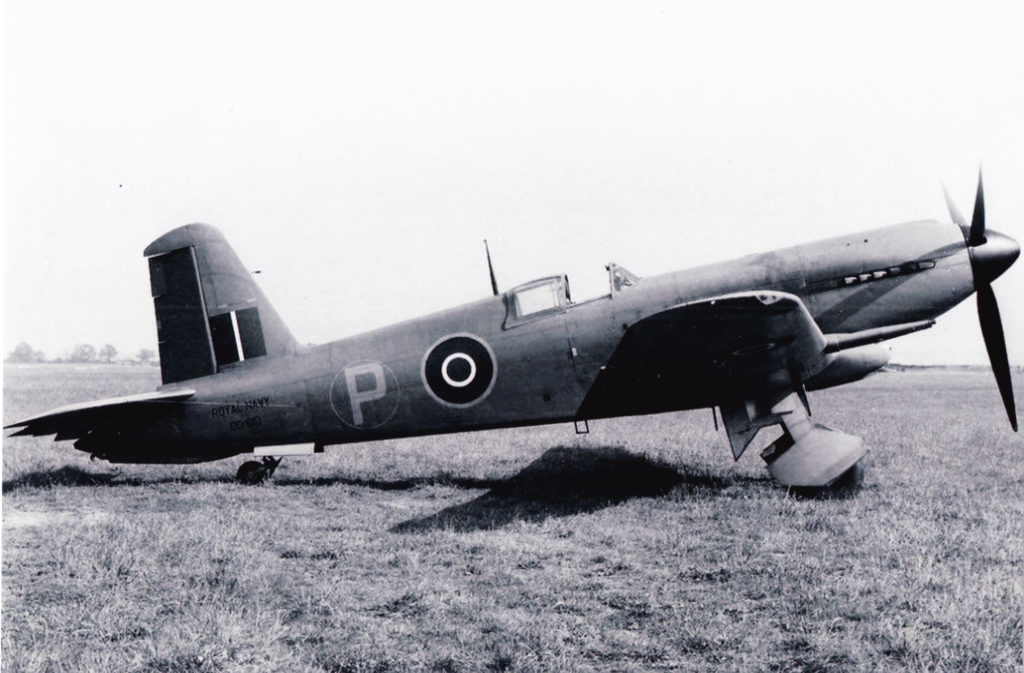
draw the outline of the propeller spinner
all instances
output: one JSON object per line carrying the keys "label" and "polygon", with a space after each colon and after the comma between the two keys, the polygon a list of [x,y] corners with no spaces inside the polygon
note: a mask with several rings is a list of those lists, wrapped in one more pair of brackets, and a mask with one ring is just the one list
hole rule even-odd
{"label": "propeller spinner", "polygon": [[1006,412],[1014,431],[1018,430],[1017,418],[1004,334],[996,298],[991,286],[992,281],[1013,264],[1020,252],[1020,247],[1014,239],[994,231],[986,231],[982,178],[979,170],[979,179],[972,220],[969,226],[946,190],[945,195],[951,218],[963,231],[970,258],[977,298],[979,320],[989,359]]}

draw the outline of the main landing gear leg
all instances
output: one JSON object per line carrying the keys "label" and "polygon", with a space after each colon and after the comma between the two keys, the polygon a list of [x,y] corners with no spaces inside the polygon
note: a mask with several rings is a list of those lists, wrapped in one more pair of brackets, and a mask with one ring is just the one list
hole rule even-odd
{"label": "main landing gear leg", "polygon": [[282,459],[269,456],[264,456],[262,462],[254,461],[247,461],[240,466],[236,474],[236,480],[243,484],[252,485],[261,483],[272,476]]}

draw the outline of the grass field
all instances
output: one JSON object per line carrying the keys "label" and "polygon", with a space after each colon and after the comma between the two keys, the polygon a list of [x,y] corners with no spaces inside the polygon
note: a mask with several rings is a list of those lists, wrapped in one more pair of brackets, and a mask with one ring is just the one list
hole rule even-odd
{"label": "grass field", "polygon": [[[241,458],[197,466],[111,466],[44,439],[3,439],[2,671],[303,671],[332,673],[370,671],[999,671],[1021,669],[1024,441],[1009,430],[990,373],[927,371],[879,374],[867,381],[810,396],[815,419],[862,436],[871,448],[862,490],[851,497],[817,501],[788,494],[769,480],[754,449],[734,465],[725,438],[705,411],[591,423],[592,434],[577,437],[569,426],[508,430],[330,448],[324,455],[285,459],[271,484],[247,488],[231,482]],[[152,368],[34,366],[4,369],[4,423],[71,401],[152,390],[160,375]]]}

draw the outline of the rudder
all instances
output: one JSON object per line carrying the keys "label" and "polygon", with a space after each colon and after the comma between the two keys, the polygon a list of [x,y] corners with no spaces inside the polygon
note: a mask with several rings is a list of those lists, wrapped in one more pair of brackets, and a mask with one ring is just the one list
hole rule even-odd
{"label": "rudder", "polygon": [[295,353],[299,346],[293,336],[220,232],[209,224],[190,224],[170,231],[149,245],[143,254],[149,259],[151,286],[156,318],[163,384],[168,384],[214,374],[235,363],[265,356],[281,356]]}

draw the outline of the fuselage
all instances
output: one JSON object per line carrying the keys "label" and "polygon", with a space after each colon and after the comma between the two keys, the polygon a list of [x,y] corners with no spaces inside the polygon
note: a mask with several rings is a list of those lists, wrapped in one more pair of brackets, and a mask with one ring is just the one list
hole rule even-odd
{"label": "fuselage", "polygon": [[[893,226],[657,276],[613,289],[608,295],[574,304],[559,296],[530,313],[527,299],[562,289],[558,277],[516,288],[494,297],[280,357],[254,358],[225,367],[217,374],[164,386],[164,390],[186,387],[197,391],[188,402],[155,424],[119,434],[115,442],[81,441],[75,446],[110,460],[133,462],[187,462],[215,459],[265,446],[313,442],[323,446],[405,436],[579,420],[582,403],[630,325],[666,309],[697,300],[751,290],[776,290],[799,296],[824,334],[841,334],[935,318],[974,293],[970,258],[960,228],[952,224],[926,221]],[[720,405],[723,392],[694,381],[669,400],[627,411],[632,414]]]}

